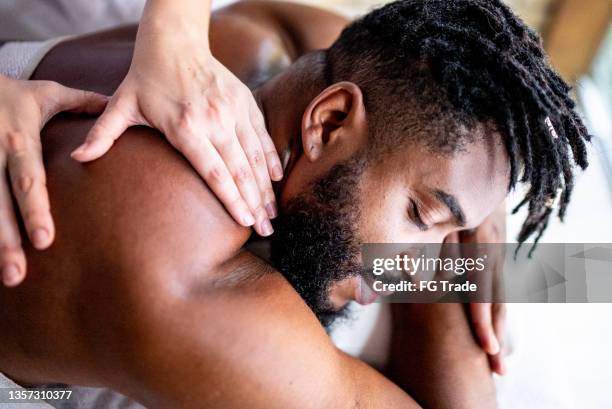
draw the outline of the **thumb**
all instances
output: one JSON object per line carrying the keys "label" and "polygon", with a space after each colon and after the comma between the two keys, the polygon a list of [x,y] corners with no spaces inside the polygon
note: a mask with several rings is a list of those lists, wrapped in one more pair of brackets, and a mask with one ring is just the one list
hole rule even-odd
{"label": "thumb", "polygon": [[88,114],[98,114],[102,112],[106,106],[109,100],[109,97],[98,93],[65,87],[60,95],[57,107],[57,112],[66,111]]}
{"label": "thumb", "polygon": [[106,153],[117,139],[121,136],[126,129],[135,124],[129,120],[117,104],[107,106],[104,112],[98,119],[89,132],[83,144],[72,152],[71,157],[76,160],[82,162],[91,161],[97,159]]}

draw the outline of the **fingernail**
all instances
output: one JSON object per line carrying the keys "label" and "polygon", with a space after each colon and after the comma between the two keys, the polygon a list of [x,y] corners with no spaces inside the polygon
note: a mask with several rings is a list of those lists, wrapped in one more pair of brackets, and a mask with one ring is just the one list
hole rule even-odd
{"label": "fingernail", "polygon": [[273,167],[272,172],[272,177],[277,180],[278,180],[282,179],[283,175],[283,171],[280,165],[277,165]]}
{"label": "fingernail", "polygon": [[21,275],[19,268],[14,264],[8,264],[3,268],[2,272],[2,276],[3,282],[5,286],[10,287],[17,285],[20,281]]}
{"label": "fingernail", "polygon": [[84,153],[87,148],[88,148],[90,144],[89,142],[86,142],[84,143],[72,152],[72,156],[76,155],[80,155]]}
{"label": "fingernail", "polygon": [[277,211],[276,206],[274,202],[271,202],[265,205],[266,212],[269,218],[272,219],[276,217],[277,215]]}
{"label": "fingernail", "polygon": [[266,220],[261,223],[262,236],[268,236],[272,234],[274,230],[273,229],[271,224],[269,220]]}
{"label": "fingernail", "polygon": [[32,238],[33,244],[35,248],[39,249],[46,246],[49,238],[49,235],[46,229],[42,228],[36,228],[32,233]]}
{"label": "fingernail", "polygon": [[249,227],[255,224],[255,220],[253,216],[249,213],[245,213],[242,218],[243,222],[246,227]]}
{"label": "fingernail", "polygon": [[504,362],[502,361],[500,361],[499,366],[499,375],[503,375],[502,376],[506,374],[506,366]]}
{"label": "fingernail", "polygon": [[490,347],[491,351],[489,353],[492,355],[499,353],[500,347],[499,341],[498,341],[496,337],[493,337],[489,347]]}

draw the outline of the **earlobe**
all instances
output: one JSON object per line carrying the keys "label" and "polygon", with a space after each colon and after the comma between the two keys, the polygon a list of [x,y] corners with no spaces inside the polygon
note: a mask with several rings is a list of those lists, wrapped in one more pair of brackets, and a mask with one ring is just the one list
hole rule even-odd
{"label": "earlobe", "polygon": [[[313,162],[319,160],[325,152],[331,150],[345,136],[353,137],[363,132],[366,127],[364,106],[362,93],[358,86],[350,82],[341,82],[332,85],[320,93],[307,107],[302,118],[302,137],[303,151],[309,161]],[[354,145],[355,141],[350,141]]]}

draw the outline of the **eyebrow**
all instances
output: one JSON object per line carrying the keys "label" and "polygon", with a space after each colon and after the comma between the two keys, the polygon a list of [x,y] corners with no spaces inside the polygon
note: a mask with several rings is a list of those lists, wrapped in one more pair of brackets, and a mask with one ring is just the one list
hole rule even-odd
{"label": "eyebrow", "polygon": [[433,193],[438,200],[440,202],[448,208],[453,215],[458,226],[461,227],[465,226],[466,222],[464,213],[455,196],[452,195],[440,190],[434,190]]}

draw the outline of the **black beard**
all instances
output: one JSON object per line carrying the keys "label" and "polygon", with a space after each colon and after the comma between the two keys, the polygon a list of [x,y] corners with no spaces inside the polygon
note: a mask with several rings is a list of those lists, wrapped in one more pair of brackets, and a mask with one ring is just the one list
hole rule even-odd
{"label": "black beard", "polygon": [[334,308],[329,300],[329,290],[334,283],[361,273],[362,268],[359,262],[360,243],[357,237],[356,227],[359,216],[359,182],[365,166],[365,161],[361,155],[348,161],[333,167],[328,174],[315,183],[311,192],[306,192],[291,200],[274,222],[275,233],[272,237],[271,246],[271,256],[274,267],[278,269],[291,284],[315,314],[323,326],[328,329],[338,317],[345,315],[346,307],[339,311]]}

